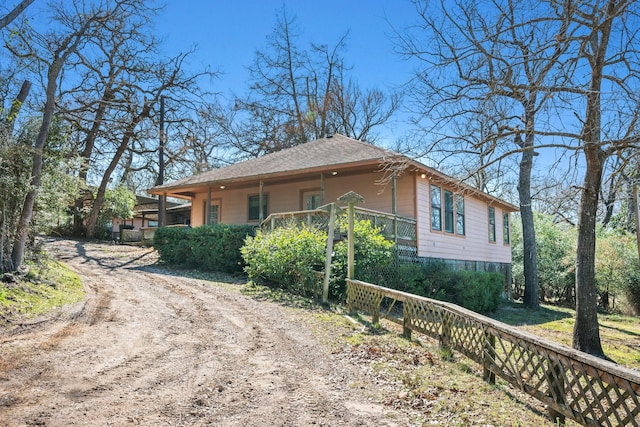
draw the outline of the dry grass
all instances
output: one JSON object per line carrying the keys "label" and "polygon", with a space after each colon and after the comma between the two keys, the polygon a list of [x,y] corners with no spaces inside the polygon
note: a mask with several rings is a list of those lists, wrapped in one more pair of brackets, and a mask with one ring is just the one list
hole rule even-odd
{"label": "dry grass", "polygon": [[[331,340],[335,356],[361,367],[366,381],[374,384],[373,389],[378,390],[371,398],[391,408],[410,413],[417,426],[535,426],[555,425],[547,418],[545,407],[536,400],[512,388],[499,378],[495,386],[482,381],[482,367],[458,354],[443,354],[439,348],[438,342],[427,337],[420,336],[410,341],[403,338],[399,325],[383,320],[379,326],[370,325],[365,317],[356,317],[356,322],[344,322],[345,317],[336,314],[318,313],[314,316],[321,324],[317,331],[327,341]],[[360,383],[352,387],[362,387]]]}
{"label": "dry grass", "polygon": [[[541,306],[539,310],[531,310],[518,303],[505,303],[492,317],[507,324],[521,328],[541,337],[564,345],[571,346],[572,342],[573,329],[575,321],[575,311],[568,308],[545,305]],[[620,364],[631,368],[640,369],[640,324],[638,317],[604,313],[600,313],[599,317],[601,341],[604,350],[608,357]]]}

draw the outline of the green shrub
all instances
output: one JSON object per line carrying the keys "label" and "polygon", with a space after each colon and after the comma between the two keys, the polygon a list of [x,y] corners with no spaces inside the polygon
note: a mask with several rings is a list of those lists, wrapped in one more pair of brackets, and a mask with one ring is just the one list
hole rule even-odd
{"label": "green shrub", "polygon": [[248,237],[241,250],[242,256],[246,265],[244,269],[251,280],[265,280],[276,283],[288,289],[304,289],[315,281],[313,266],[324,265],[327,234],[316,229],[305,226],[290,225],[290,226],[276,229],[270,232],[264,233],[258,231],[254,237]]}
{"label": "green shrub", "polygon": [[244,244],[245,238],[254,234],[254,228],[249,225],[237,225],[218,224],[191,228],[164,227],[157,230],[154,236],[154,246],[159,252],[160,260],[168,264],[177,265],[187,268],[195,268],[207,271],[217,271],[229,273],[237,273],[242,271],[243,264],[240,249]]}
{"label": "green shrub", "polygon": [[168,227],[162,227],[155,231],[153,242],[153,246],[158,252],[161,261],[173,265],[182,265],[187,267],[184,263],[191,259],[191,244],[189,240],[189,233],[190,229],[186,228]]}
{"label": "green shrub", "polygon": [[498,273],[463,271],[454,272],[455,279],[454,292],[454,302],[459,305],[476,312],[485,313],[495,311],[499,306],[501,299],[501,294],[503,289],[504,277]]}
{"label": "green shrub", "polygon": [[408,292],[435,299],[451,302],[476,312],[483,313],[494,311],[499,306],[505,277],[498,273],[477,272],[469,271],[452,271],[442,262],[436,262],[425,265],[402,265],[400,271]]}
{"label": "green shrub", "polygon": [[[354,224],[354,277],[360,280],[383,286],[386,281],[384,275],[388,273],[394,260],[394,243],[384,238],[380,233],[380,229],[373,226],[369,220],[356,220]],[[343,301],[346,297],[346,281],[348,265],[348,243],[345,239],[334,246],[334,253],[332,263],[332,276],[330,284],[330,292],[333,297]],[[340,229],[347,229],[346,216],[339,220]]]}
{"label": "green shrub", "polygon": [[[324,268],[326,253],[326,232],[304,226],[292,225],[266,233],[258,232],[255,237],[247,239],[246,244],[241,250],[246,265],[245,270],[251,280],[268,280],[289,289],[303,289],[315,282],[314,267],[319,270]],[[355,244],[354,265],[355,275],[358,279],[378,284],[380,275],[389,268],[393,259],[394,244],[383,237],[377,228],[371,226],[370,221],[356,221],[354,225]],[[332,299],[344,301],[346,295],[345,279],[347,275],[348,246],[346,241],[335,244],[332,262],[332,273],[329,291],[329,295]],[[346,219],[339,219],[340,228],[346,228]]]}

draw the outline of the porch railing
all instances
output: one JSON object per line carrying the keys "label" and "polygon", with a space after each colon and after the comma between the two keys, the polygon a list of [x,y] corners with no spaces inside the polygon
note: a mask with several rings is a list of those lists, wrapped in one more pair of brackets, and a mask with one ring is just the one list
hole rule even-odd
{"label": "porch railing", "polygon": [[[369,220],[373,226],[378,227],[385,238],[401,243],[407,246],[415,246],[417,238],[416,227],[416,220],[412,218],[393,214],[366,209],[359,207],[355,207],[355,214],[357,219],[362,220]],[[310,225],[324,230],[328,229],[330,204],[313,210],[308,210],[276,213],[270,214],[262,223],[260,228],[264,231],[271,230],[293,223]],[[338,207],[338,213],[344,212],[344,208]],[[344,232],[347,230],[341,230],[337,228],[336,233]]]}

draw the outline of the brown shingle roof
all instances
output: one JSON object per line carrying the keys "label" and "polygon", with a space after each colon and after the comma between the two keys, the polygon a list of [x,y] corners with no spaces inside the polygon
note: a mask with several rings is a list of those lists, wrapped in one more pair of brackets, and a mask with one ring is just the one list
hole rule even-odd
{"label": "brown shingle roof", "polygon": [[512,211],[518,211],[517,207],[471,187],[420,163],[393,151],[382,148],[338,134],[309,142],[260,157],[248,160],[165,184],[148,190],[151,194],[172,193],[177,196],[181,190],[204,186],[215,183],[254,181],[271,177],[299,175],[325,169],[333,170],[374,164],[381,165],[383,161],[391,161],[413,167],[429,173],[448,183],[477,195],[500,203]]}
{"label": "brown shingle roof", "polygon": [[160,186],[155,187],[149,191],[164,190],[230,180],[241,180],[286,173],[294,174],[303,171],[326,167],[334,167],[347,164],[373,162],[386,158],[399,156],[399,154],[382,148],[341,135],[336,134],[331,137],[316,140],[276,152],[189,177]]}

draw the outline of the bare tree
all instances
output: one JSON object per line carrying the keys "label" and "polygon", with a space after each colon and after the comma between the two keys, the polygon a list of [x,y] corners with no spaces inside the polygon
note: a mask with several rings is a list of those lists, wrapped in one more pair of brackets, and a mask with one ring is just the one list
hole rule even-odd
{"label": "bare tree", "polygon": [[567,5],[567,9],[571,11],[572,21],[582,32],[575,37],[580,49],[574,66],[584,65],[589,72],[589,79],[583,83],[580,91],[585,100],[585,111],[579,136],[586,163],[580,201],[576,271],[576,322],[574,327],[573,348],[604,357],[600,340],[597,316],[597,294],[595,280],[595,234],[600,191],[606,159],[614,153],[636,146],[640,140],[640,130],[638,126],[640,99],[638,95],[638,82],[640,75],[638,49],[638,4],[632,1],[605,0]]}
{"label": "bare tree", "polygon": [[353,79],[347,79],[344,68],[340,68],[331,84],[329,101],[325,109],[328,117],[324,126],[332,132],[339,133],[355,139],[372,142],[376,141],[373,129],[389,122],[400,106],[402,97],[399,93],[387,93],[380,89],[376,88],[363,91]]}
{"label": "bare tree", "polygon": [[[568,17],[561,9],[529,7],[529,15],[523,17],[520,11],[530,2],[490,2],[486,6],[483,1],[429,2],[416,1],[416,7],[419,18],[419,25],[407,33],[398,35],[402,54],[421,60],[425,67],[416,76],[410,91],[414,96],[417,120],[430,141],[422,153],[439,153],[443,156],[461,155],[467,157],[473,153],[482,158],[478,165],[483,168],[489,167],[509,155],[519,154],[518,189],[523,230],[525,285],[524,303],[530,307],[539,307],[537,262],[531,191],[531,183],[536,135],[540,128],[537,119],[553,95],[549,82],[562,78],[554,67],[568,47],[567,38]],[[473,128],[482,132],[456,134],[452,132],[468,127],[468,122],[476,122],[482,117],[482,126]],[[550,40],[546,34],[555,34]]]}
{"label": "bare tree", "polygon": [[[124,5],[118,2],[110,7],[82,9],[80,4],[74,4],[74,10],[70,13],[61,8],[55,10],[54,19],[65,24],[60,33],[49,32],[46,36],[40,36],[36,34],[18,33],[21,45],[11,48],[13,55],[28,58],[46,66],[46,73],[44,77],[46,98],[43,109],[42,123],[33,148],[33,165],[30,189],[25,198],[13,245],[11,258],[14,269],[18,269],[22,263],[35,201],[42,177],[43,150],[48,137],[50,125],[55,113],[58,81],[64,67],[71,56],[77,53],[81,46],[111,14],[117,13]],[[38,56],[38,52],[44,52],[50,56]]]}
{"label": "bare tree", "polygon": [[311,43],[309,49],[303,49],[299,44],[300,35],[295,18],[284,8],[277,13],[275,29],[267,38],[268,43],[266,48],[257,52],[253,63],[249,68],[251,83],[249,97],[236,100],[234,119],[241,121],[236,129],[245,135],[239,151],[252,156],[279,150],[336,132],[362,140],[371,141],[374,137],[372,130],[388,122],[399,106],[400,96],[396,94],[388,95],[380,89],[361,90],[355,81],[348,78],[349,67],[345,65],[344,55],[349,32],[344,33],[333,45]]}
{"label": "bare tree", "polygon": [[112,112],[128,108],[131,95],[131,87],[141,80],[149,65],[144,62],[146,57],[156,48],[156,42],[149,30],[150,18],[154,14],[154,10],[141,3],[116,16],[112,16],[109,25],[105,25],[100,32],[87,43],[87,47],[78,53],[76,61],[72,64],[79,77],[75,85],[70,85],[60,92],[59,98],[65,100],[60,106],[60,113],[72,126],[78,138],[78,155],[82,161],[77,175],[84,187],[84,191],[78,195],[74,208],[74,231],[79,236],[84,230],[84,211],[85,201],[91,194],[87,187],[87,178],[91,169],[95,174],[95,165],[102,162],[102,157],[99,153],[109,152],[112,139],[104,136],[110,132],[105,127],[114,128],[121,127],[120,117]]}
{"label": "bare tree", "polygon": [[[104,135],[104,139],[109,141],[114,149],[109,156],[109,161],[102,175],[101,179],[93,205],[86,221],[87,231],[85,235],[89,238],[94,236],[100,211],[106,190],[114,172],[119,165],[124,154],[132,150],[134,141],[142,142],[149,139],[149,133],[143,132],[143,126],[147,121],[152,119],[161,98],[165,94],[180,94],[184,96],[199,93],[195,83],[203,75],[210,75],[208,72],[188,74],[184,70],[184,64],[191,52],[187,52],[161,62],[155,61],[148,63],[141,62],[136,74],[132,83],[124,87],[124,108],[112,110],[109,122],[120,123],[118,127],[109,127],[110,136]],[[157,128],[157,123],[152,127]]]}
{"label": "bare tree", "polygon": [[[546,147],[583,153],[586,165],[578,215],[579,238],[576,271],[576,321],[573,347],[603,357],[599,337],[597,315],[597,298],[594,274],[596,220],[605,160],[614,153],[637,146],[640,69],[638,56],[637,3],[632,1],[550,1],[533,3],[527,2],[470,1],[440,4],[439,14],[422,2],[417,3],[423,27],[432,38],[427,46],[416,46],[415,37],[402,37],[404,52],[424,60],[428,65],[416,78],[422,91],[415,91],[425,102],[420,104],[424,119],[432,124],[425,130],[438,132],[435,142],[428,147],[441,150],[443,143],[460,140],[447,132],[455,122],[475,113],[474,107],[491,98],[507,99],[511,108],[497,109],[493,137],[484,142],[503,147],[505,138],[513,138],[516,144],[494,160],[517,153],[521,154],[519,181],[520,205],[524,223],[531,212],[530,178],[535,153]],[[532,222],[529,231],[523,230],[525,244],[531,247],[524,260],[535,261],[535,236]],[[531,290],[528,300],[530,305],[534,305],[535,289]],[[529,270],[530,279],[535,280],[535,271]]]}

